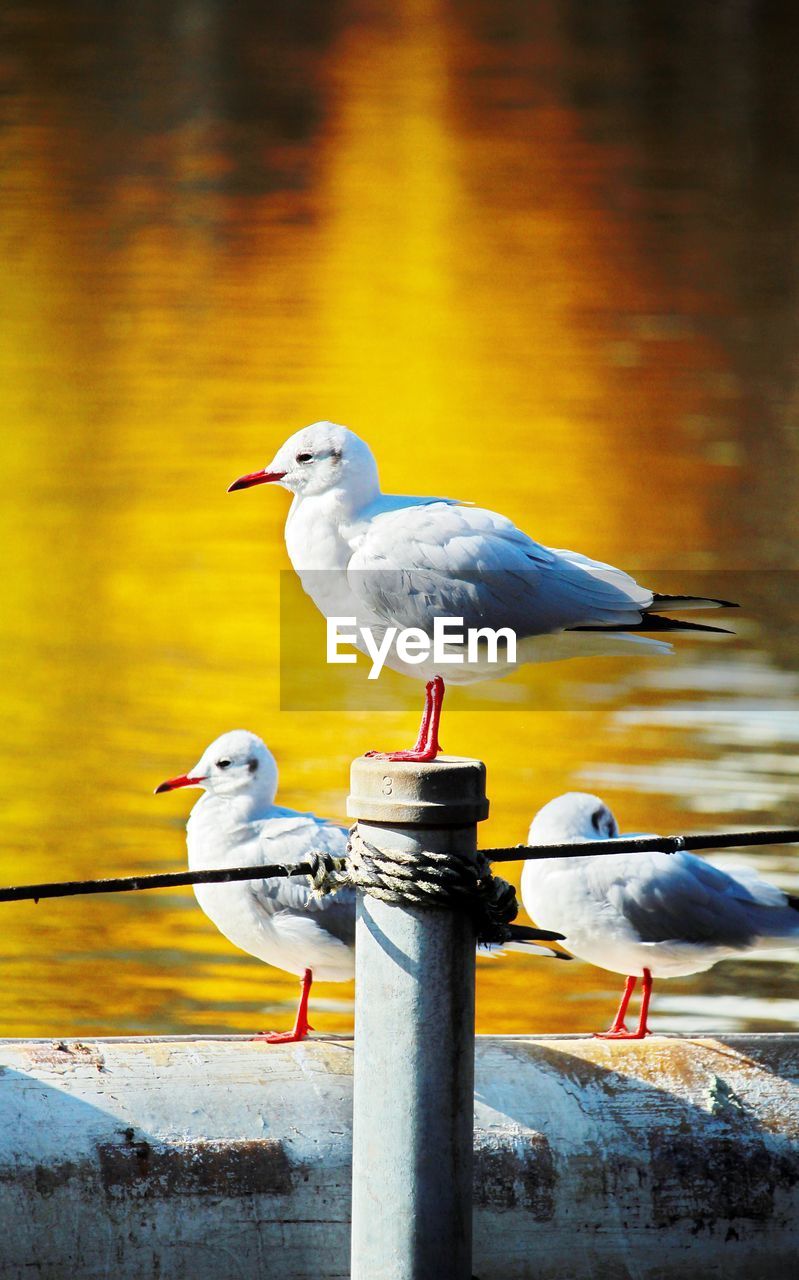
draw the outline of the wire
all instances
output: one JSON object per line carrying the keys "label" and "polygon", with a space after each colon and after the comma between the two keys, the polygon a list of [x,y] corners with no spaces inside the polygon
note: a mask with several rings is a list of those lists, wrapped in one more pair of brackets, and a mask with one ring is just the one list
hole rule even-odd
{"label": "wire", "polygon": [[[38,903],[39,899],[119,892],[128,892],[178,886],[297,876],[314,876],[319,862],[304,862],[287,866],[282,864],[153,874],[105,879],[56,882],[0,888],[0,902],[31,900]],[[346,859],[329,859],[333,862],[344,864]]]}
{"label": "wire", "polygon": [[716,833],[699,833],[671,836],[646,835],[535,846],[522,845],[483,850],[485,855],[491,862],[506,862],[520,860],[540,860],[559,857],[592,856],[633,852],[658,851],[671,854],[683,851],[707,850],[793,843],[799,842],[799,829],[789,828],[755,831]]}
{"label": "wire", "polygon": [[[278,864],[198,871],[172,872],[94,880],[83,880],[0,887],[0,902],[20,901],[107,893],[136,891],[210,883],[222,883],[282,877],[302,876],[319,877],[320,865],[334,872],[346,869],[347,860],[320,854],[311,856],[313,860],[290,865]],[[507,862],[654,851],[670,854],[682,851],[723,849],[799,842],[799,828],[717,833],[699,833],[671,836],[640,836],[535,846],[521,845],[481,850],[483,855],[489,862]]]}

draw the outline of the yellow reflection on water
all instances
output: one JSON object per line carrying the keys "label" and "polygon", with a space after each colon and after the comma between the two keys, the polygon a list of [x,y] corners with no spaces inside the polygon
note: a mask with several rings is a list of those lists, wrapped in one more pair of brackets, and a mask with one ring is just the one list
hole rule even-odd
{"label": "yellow reflection on water", "polygon": [[[322,416],[346,422],[370,440],[390,490],[444,492],[503,510],[542,540],[642,568],[712,567],[748,545],[728,499],[740,483],[737,456],[722,428],[738,401],[729,353],[703,321],[709,299],[676,283],[652,246],[657,226],[639,202],[637,143],[592,138],[568,77],[587,55],[547,5],[525,37],[505,43],[484,31],[485,10],[416,2],[354,6],[287,24],[252,14],[220,33],[216,8],[198,4],[167,34],[148,16],[64,26],[52,4],[21,5],[9,56],[25,72],[2,125],[10,187],[3,211],[8,267],[0,280],[4,586],[0,641],[2,721],[5,727],[0,870],[4,882],[104,875],[182,865],[187,794],[152,797],[155,783],[192,765],[211,738],[235,725],[260,731],[279,758],[282,802],[343,817],[349,760],[369,746],[402,744],[414,731],[419,690],[410,684],[403,714],[280,712],[278,607],[285,495],[263,491],[227,497],[228,482],[267,461],[287,433]],[[203,917],[189,892],[4,906],[0,1030],[5,1034],[251,1029],[287,1021],[295,979],[238,956]],[[445,747],[487,760],[493,809],[482,842],[516,843],[540,803],[579,782],[585,764],[636,754],[642,732],[612,723],[607,685],[635,693],[638,676],[618,663],[586,672],[547,668],[539,710],[447,710]],[[615,980],[580,967],[509,958],[480,965],[479,1030],[565,1030],[598,1024]],[[351,987],[327,987],[313,1024],[321,1031],[351,1027]],[[639,829],[663,825],[663,799],[626,788],[624,822]],[[657,732],[646,747],[648,762],[691,754],[696,745]],[[569,704],[575,682],[582,688],[580,714],[545,709]],[[672,824],[684,816],[679,795],[669,800]],[[157,49],[159,77],[143,73]]]}

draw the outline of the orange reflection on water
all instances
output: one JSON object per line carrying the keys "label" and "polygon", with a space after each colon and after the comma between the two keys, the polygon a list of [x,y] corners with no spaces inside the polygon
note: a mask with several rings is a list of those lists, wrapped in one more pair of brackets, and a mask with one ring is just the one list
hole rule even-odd
{"label": "orange reflection on water", "polygon": [[[414,3],[310,7],[305,17],[246,6],[239,18],[208,4],[175,5],[172,25],[153,15],[108,16],[98,4],[72,25],[52,2],[18,6],[7,47],[20,79],[7,98],[2,140],[11,181],[3,210],[8,267],[0,284],[4,501],[0,521],[7,558],[0,650],[7,749],[1,782],[3,880],[69,878],[182,865],[186,796],[152,798],[154,783],[191,765],[214,735],[239,724],[262,732],[280,761],[282,802],[343,816],[349,760],[365,748],[410,738],[419,689],[406,685],[406,714],[279,712],[278,607],[285,494],[225,495],[230,479],[267,461],[287,433],[321,416],[349,423],[373,444],[387,489],[444,492],[500,509],[542,540],[647,569],[720,567],[747,558],[754,534],[731,500],[741,488],[740,371],[714,320],[734,303],[658,252],[670,194],[653,185],[646,142],[605,121],[605,136],[573,87],[580,75],[607,93],[605,63],[567,22],[570,6],[508,6],[514,39],[492,32],[490,6]],[[295,980],[233,953],[184,892],[5,907],[0,1025],[5,1034],[247,1029],[287,1018]],[[537,805],[580,781],[588,764],[637,756],[653,767],[703,754],[693,737],[618,725],[613,700],[656,701],[647,670],[620,663],[539,673],[541,710],[447,709],[445,747],[487,760],[493,809],[483,843],[519,842]],[[507,958],[481,965],[480,1030],[560,1030],[599,1024],[616,981],[587,968]],[[630,785],[617,785],[624,824],[645,829],[685,820],[690,801]],[[349,1028],[350,987],[327,987],[317,1029]],[[564,714],[575,686],[596,693],[596,708]],[[712,241],[712,225],[693,226],[688,188],[686,243]],[[620,42],[622,78],[635,68],[637,51]],[[717,652],[684,645],[683,654],[700,663]]]}

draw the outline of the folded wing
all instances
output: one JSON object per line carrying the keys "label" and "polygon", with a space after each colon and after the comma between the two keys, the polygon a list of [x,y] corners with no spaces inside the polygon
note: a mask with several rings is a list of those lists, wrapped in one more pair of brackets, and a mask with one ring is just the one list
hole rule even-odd
{"label": "folded wing", "polygon": [[[294,878],[272,878],[249,882],[251,891],[264,911],[271,915],[287,914],[313,923],[346,946],[353,946],[355,933],[355,890],[347,888],[324,896],[315,895],[307,875]],[[287,814],[286,818],[271,818],[265,821],[259,836],[259,850],[265,864],[291,865],[305,861],[311,853],[316,852],[341,856],[346,852],[347,834],[344,829],[308,814]]]}
{"label": "folded wing", "polygon": [[520,638],[548,633],[582,625],[637,627],[654,596],[624,572],[576,553],[547,548],[533,541],[504,517],[483,509],[435,502],[386,512],[373,518],[348,567],[348,585],[365,608],[388,624],[429,630],[434,617],[463,617],[465,627],[512,627]]}
{"label": "folded wing", "polygon": [[[678,942],[744,949],[756,945],[760,939],[788,938],[799,931],[799,913],[790,906],[787,895],[763,881],[753,871],[744,871],[740,875],[725,871],[687,853],[669,854],[655,852],[618,857],[619,867],[607,866],[605,874],[611,877],[605,888],[608,900],[628,921],[643,942]],[[589,865],[588,875],[601,874],[599,867],[594,873]]]}

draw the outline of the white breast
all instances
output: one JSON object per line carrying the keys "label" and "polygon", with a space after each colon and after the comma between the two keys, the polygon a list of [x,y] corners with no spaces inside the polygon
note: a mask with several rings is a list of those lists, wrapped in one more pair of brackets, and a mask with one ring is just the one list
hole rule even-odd
{"label": "white breast", "polygon": [[[347,981],[354,975],[354,951],[326,930],[321,922],[290,910],[277,908],[257,894],[258,881],[240,881],[227,884],[195,885],[194,890],[199,905],[224,936],[238,948],[273,966],[300,976],[309,967],[321,981]],[[190,869],[200,870],[212,867],[233,867],[294,860],[288,849],[282,859],[278,841],[265,844],[258,832],[261,823],[225,821],[227,811],[209,797],[205,797],[194,807],[187,826],[187,839]],[[292,825],[278,818],[276,826]]]}

